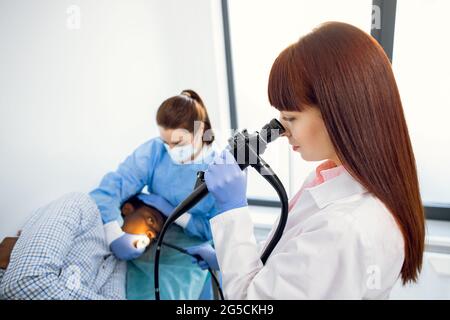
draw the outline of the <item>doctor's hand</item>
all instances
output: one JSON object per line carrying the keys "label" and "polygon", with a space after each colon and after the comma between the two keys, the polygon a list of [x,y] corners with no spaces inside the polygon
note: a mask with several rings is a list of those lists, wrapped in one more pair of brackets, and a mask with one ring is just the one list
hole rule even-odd
{"label": "doctor's hand", "polygon": [[203,244],[187,248],[186,247],[186,251],[193,256],[192,263],[198,263],[199,267],[203,270],[210,268],[213,270],[220,270],[214,248],[208,243]]}
{"label": "doctor's hand", "polygon": [[224,150],[209,166],[204,176],[207,187],[210,193],[212,194],[216,201],[217,215],[229,210],[246,206],[248,205],[246,196],[247,180],[246,170],[245,172],[241,170],[233,156],[228,150]]}
{"label": "doctor's hand", "polygon": [[104,228],[106,239],[112,252],[115,256],[117,258],[121,260],[132,260],[137,258],[143,254],[146,248],[150,243],[150,239],[144,234],[135,234],[125,233],[121,228],[117,221],[112,221],[105,224]]}
{"label": "doctor's hand", "polygon": [[146,235],[139,235],[126,233],[124,232],[121,236],[112,242],[110,246],[111,250],[118,259],[123,260],[132,260],[137,258],[143,254],[150,241]]}

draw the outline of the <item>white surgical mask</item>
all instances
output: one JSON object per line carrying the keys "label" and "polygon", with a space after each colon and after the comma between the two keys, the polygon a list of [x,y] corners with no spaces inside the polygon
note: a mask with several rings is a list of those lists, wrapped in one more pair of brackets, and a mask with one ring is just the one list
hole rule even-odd
{"label": "white surgical mask", "polygon": [[171,158],[174,162],[178,164],[182,164],[187,161],[191,160],[192,155],[193,155],[199,150],[195,150],[192,144],[189,144],[181,146],[176,146],[172,148],[170,148],[168,144],[164,143],[164,145]]}
{"label": "white surgical mask", "polygon": [[183,164],[192,160],[192,156],[197,154],[202,149],[203,145],[202,140],[203,132],[203,128],[197,131],[194,137],[193,142],[197,147],[194,148],[193,144],[190,143],[185,145],[179,146],[175,146],[171,149],[168,144],[164,143],[165,148],[173,161],[178,164]]}

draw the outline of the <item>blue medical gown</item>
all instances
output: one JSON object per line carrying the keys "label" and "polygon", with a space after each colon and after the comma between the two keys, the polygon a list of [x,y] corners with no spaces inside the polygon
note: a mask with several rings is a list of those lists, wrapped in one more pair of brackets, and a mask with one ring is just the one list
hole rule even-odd
{"label": "blue medical gown", "polygon": [[[119,165],[118,169],[105,175],[98,188],[94,189],[90,194],[97,204],[104,224],[115,220],[122,221],[120,207],[130,197],[142,191],[145,186],[148,192],[156,194],[164,198],[175,207],[185,199],[194,189],[198,171],[205,171],[218,152],[213,150],[206,156],[202,157],[201,161],[185,164],[178,164],[173,162],[164,146],[164,142],[158,137],[150,140],[139,147]],[[212,240],[209,219],[216,211],[215,202],[212,195],[208,195],[189,211],[191,217],[185,229],[187,234],[199,237],[205,240]]]}

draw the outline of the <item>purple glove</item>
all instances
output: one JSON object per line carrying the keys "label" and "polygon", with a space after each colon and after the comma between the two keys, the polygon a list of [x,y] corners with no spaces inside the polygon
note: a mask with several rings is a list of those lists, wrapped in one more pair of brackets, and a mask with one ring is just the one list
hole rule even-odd
{"label": "purple glove", "polygon": [[104,229],[107,243],[108,243],[111,250],[116,257],[121,260],[131,260],[139,257],[143,253],[150,242],[149,238],[144,234],[131,234],[123,232],[118,222],[119,221],[112,221],[105,224]]}
{"label": "purple glove", "polygon": [[111,250],[118,259],[123,260],[132,260],[137,258],[142,255],[145,249],[149,242],[147,235],[137,235],[133,234],[123,233],[123,235],[113,241],[110,245]]}
{"label": "purple glove", "polygon": [[249,205],[248,204],[246,194],[247,180],[246,171],[244,172],[240,169],[233,156],[228,150],[225,150],[209,165],[208,169],[205,173],[205,180],[208,190],[212,194],[216,201],[217,215],[229,210]]}
{"label": "purple glove", "polygon": [[186,249],[188,253],[195,256],[192,260],[192,263],[198,263],[198,264],[202,270],[206,270],[206,269],[210,268],[214,270],[220,270],[217,259],[216,255],[215,250],[208,242],[203,244],[187,248]]}

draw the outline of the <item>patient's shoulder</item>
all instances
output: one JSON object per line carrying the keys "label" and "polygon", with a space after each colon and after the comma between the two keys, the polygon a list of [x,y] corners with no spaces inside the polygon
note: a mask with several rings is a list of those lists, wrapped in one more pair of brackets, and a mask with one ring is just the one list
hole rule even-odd
{"label": "patient's shoulder", "polygon": [[44,225],[49,227],[53,225],[64,224],[72,229],[79,228],[86,229],[98,223],[101,223],[101,215],[95,202],[88,194],[80,192],[72,192],[63,195],[38,209],[32,214],[26,226],[40,228]]}

